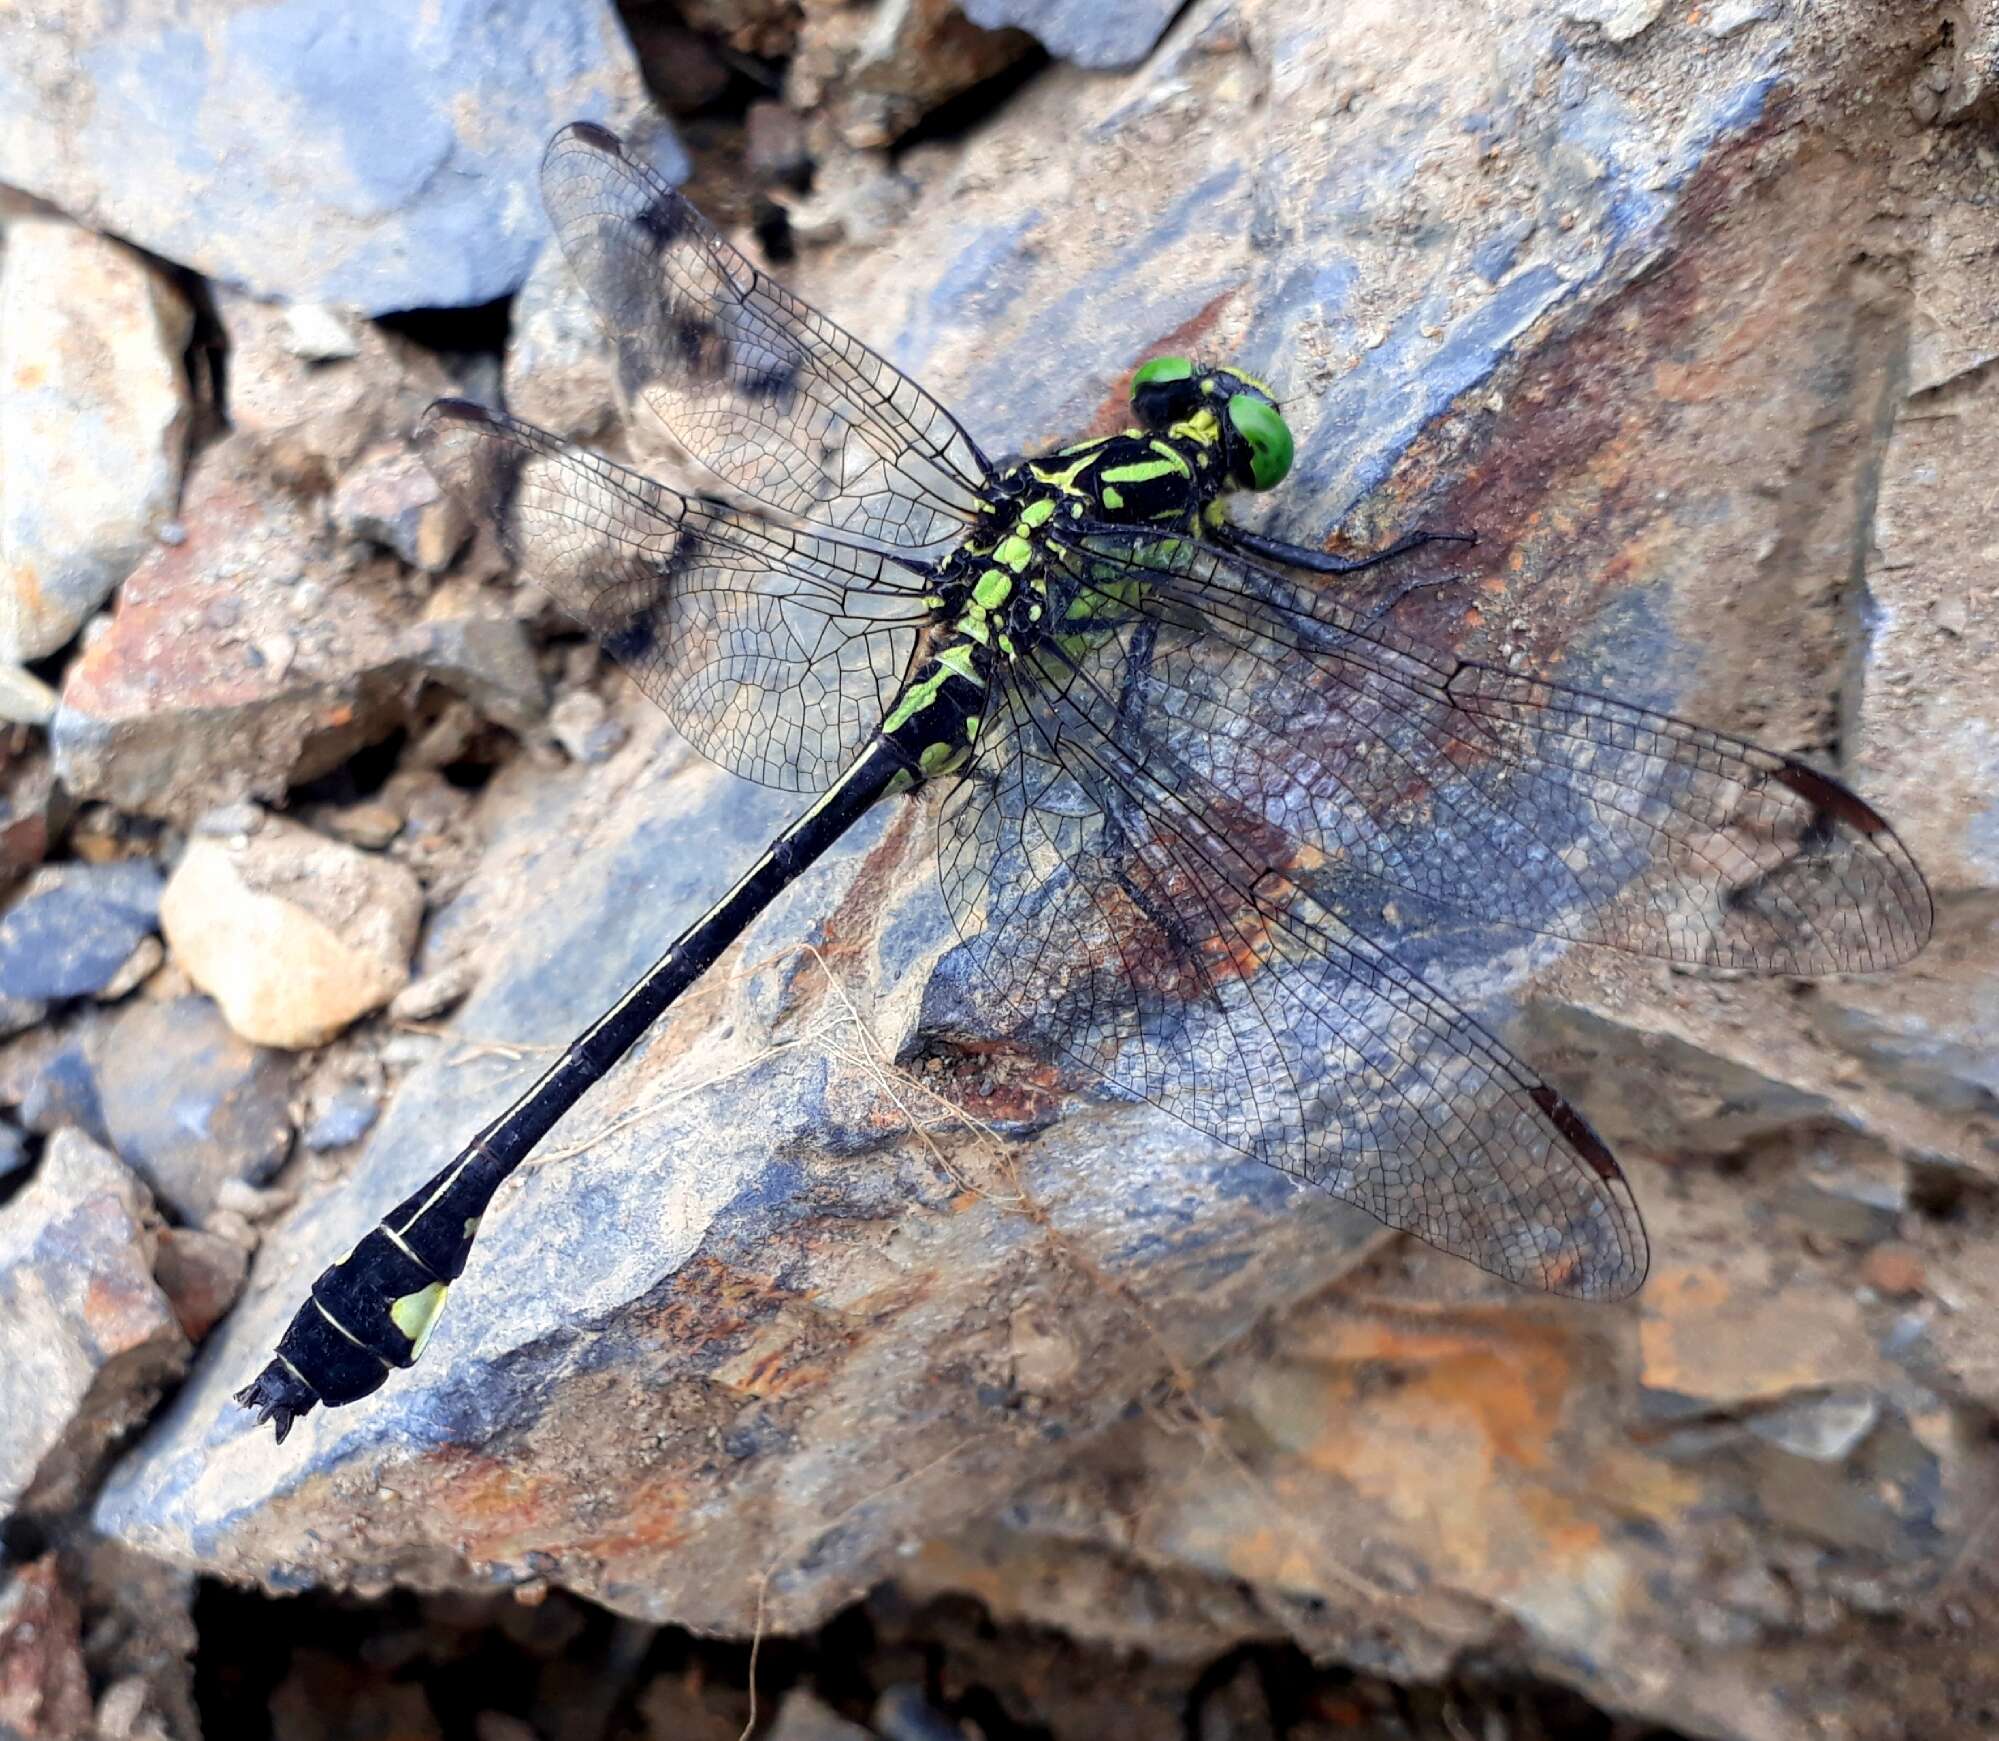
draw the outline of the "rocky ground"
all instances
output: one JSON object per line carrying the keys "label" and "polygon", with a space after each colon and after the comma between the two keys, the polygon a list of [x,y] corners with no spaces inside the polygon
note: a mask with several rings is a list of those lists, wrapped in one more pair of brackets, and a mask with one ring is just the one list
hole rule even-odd
{"label": "rocky ground", "polygon": [[[1098,7],[1069,0],[496,0],[378,12],[317,0],[181,8],[31,0],[0,28],[0,1736],[726,1737],[770,1736],[1639,1737],[1846,1741],[1999,1733],[1999,356],[1999,1],[1217,0]],[[1723,983],[1481,929],[1407,929],[1401,952],[1543,1068],[1617,1146],[1651,1224],[1652,1280],[1615,1308],[1526,1298],[1013,1052],[957,976],[922,803],[889,804],[781,902],[501,1198],[426,1361],[362,1406],[311,1417],[280,1450],[230,1404],[316,1272],[460,1145],[755,855],[797,805],[708,768],[437,488],[408,443],[414,416],[449,391],[650,462],[532,191],[546,135],[578,116],[618,125],[752,254],[935,389],[996,454],[1113,425],[1131,368],[1162,350],[1226,356],[1279,385],[1301,455],[1264,528],[1364,548],[1418,523],[1481,534],[1393,608],[1405,634],[1658,705],[1835,767],[1891,816],[1932,879],[1936,941],[1891,978]]]}

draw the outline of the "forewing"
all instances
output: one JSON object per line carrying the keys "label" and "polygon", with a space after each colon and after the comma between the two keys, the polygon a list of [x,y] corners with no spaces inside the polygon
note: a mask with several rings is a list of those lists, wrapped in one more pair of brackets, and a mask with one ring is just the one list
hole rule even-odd
{"label": "forewing", "polygon": [[944,803],[943,891],[973,960],[1021,1016],[1026,1034],[1237,1149],[1365,1209],[1381,1220],[1519,1283],[1584,1297],[1622,1297],[1643,1281],[1648,1251],[1636,1203],[1608,1151],[1577,1113],[1495,1038],[1322,905],[1293,874],[1299,847],[1178,757],[1147,715],[1145,669],[1173,634],[1156,623],[1067,648],[1041,681],[1013,687],[983,731],[977,766]]}
{"label": "forewing", "polygon": [[561,245],[616,348],[622,387],[649,407],[689,453],[731,486],[777,512],[899,549],[927,548],[958,539],[977,520],[980,491],[991,470],[976,446],[944,408],[875,353],[760,272],[724,241],[691,204],[600,127],[578,122],[557,133],[543,160],[542,193]]}
{"label": "forewing", "polygon": [[698,749],[725,767],[766,785],[797,791],[821,791],[875,730],[906,672],[923,611],[917,578],[874,553],[768,525],[684,496],[521,422],[461,401],[433,404],[418,426],[415,440],[429,467],[477,518],[493,528],[510,560],[587,628]]}
{"label": "forewing", "polygon": [[1400,896],[1483,921],[1706,968],[1802,976],[1891,967],[1915,955],[1930,935],[1933,908],[1922,874],[1885,819],[1838,781],[1798,760],[1651,710],[1482,664],[1441,658],[1338,610],[1322,593],[1190,540],[1104,530],[1057,559],[1143,600],[1145,610],[1200,626],[1149,674],[1147,704],[1204,776],[1325,857],[1323,875],[1365,876]]}

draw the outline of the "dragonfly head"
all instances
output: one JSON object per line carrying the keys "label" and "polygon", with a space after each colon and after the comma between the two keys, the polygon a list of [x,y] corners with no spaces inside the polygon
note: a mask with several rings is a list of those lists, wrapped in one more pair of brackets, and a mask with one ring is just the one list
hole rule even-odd
{"label": "dragonfly head", "polygon": [[1214,439],[1222,445],[1228,476],[1237,488],[1266,490],[1281,482],[1292,464],[1295,443],[1269,388],[1258,380],[1227,368],[1205,366],[1187,357],[1163,356],[1147,360],[1134,374],[1130,393],[1134,413],[1141,425],[1156,434],[1166,434],[1176,426],[1196,423],[1205,411],[1212,421]]}

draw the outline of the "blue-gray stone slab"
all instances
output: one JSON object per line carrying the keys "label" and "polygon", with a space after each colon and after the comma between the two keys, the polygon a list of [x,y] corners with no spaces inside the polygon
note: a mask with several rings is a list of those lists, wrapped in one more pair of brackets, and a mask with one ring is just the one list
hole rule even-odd
{"label": "blue-gray stone slab", "polygon": [[[41,196],[84,222],[262,297],[349,304],[366,313],[479,304],[512,293],[525,278],[544,231],[532,175],[548,136],[573,118],[633,125],[646,109],[632,49],[608,0],[426,0],[425,4],[352,5],[348,0],[231,0],[198,8],[118,7],[50,0],[39,28],[0,29],[0,180]],[[658,134],[658,165],[677,178],[686,168],[676,142]]]}

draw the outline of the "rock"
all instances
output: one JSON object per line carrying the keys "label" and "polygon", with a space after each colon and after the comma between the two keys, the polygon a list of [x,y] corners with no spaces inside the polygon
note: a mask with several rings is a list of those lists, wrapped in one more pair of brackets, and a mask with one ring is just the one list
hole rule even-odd
{"label": "rock", "polygon": [[406,983],[424,897],[414,875],[395,861],[364,853],[287,822],[268,817],[254,833],[225,839],[203,835],[192,839],[161,900],[161,926],[175,959],[197,986],[215,998],[232,1030],[255,1044],[295,1049],[322,1044],[361,1016],[381,1007]]}
{"label": "rock", "polygon": [[125,584],[116,615],[67,673],[52,736],[57,771],[72,791],[134,812],[188,823],[214,805],[250,795],[274,797],[337,766],[361,746],[390,731],[404,714],[409,675],[396,629],[322,555],[313,522],[298,502],[262,481],[253,445],[239,438],[210,447],[195,466],[183,507],[185,541],[156,547]]}
{"label": "rock", "polygon": [[458,499],[446,493],[413,450],[396,443],[370,449],[342,478],[333,498],[332,511],[335,524],[348,535],[387,547],[411,566],[428,573],[442,572],[461,549],[472,528]]}
{"label": "rock", "polygon": [[911,1683],[900,1683],[883,1689],[871,1717],[872,1729],[885,1741],[963,1741],[965,1731],[933,1707],[925,1697],[921,1688]]}
{"label": "rock", "polygon": [[217,292],[215,305],[229,345],[228,412],[233,428],[259,438],[281,470],[316,484],[345,471],[368,449],[386,439],[403,439],[430,400],[450,392],[453,384],[435,355],[395,332],[365,321],[353,329],[349,355],[307,361],[297,354],[290,309],[228,292]]}
{"label": "rock", "polygon": [[191,1741],[203,1733],[195,1696],[194,1660],[199,1643],[193,1612],[197,1582],[190,1573],[133,1555],[114,1544],[90,1540],[73,1553],[82,1562],[81,1597],[89,1621],[85,1635],[86,1660],[95,1684],[104,1688],[98,1702],[94,1741]]}
{"label": "rock", "polygon": [[[978,1594],[1001,1614],[1183,1661],[1284,1635],[1312,1660],[1439,1681],[1458,1672],[1552,1678],[1625,1723],[1754,1741],[1969,1728],[1895,1707],[1952,1681],[1932,1595],[1995,1485],[1989,1427],[1999,1374],[1989,1112],[1970,1111],[1978,987],[1992,982],[1985,788],[1989,511],[1975,467],[1990,370],[1904,396],[1936,202],[1982,186],[1973,127],[1912,138],[1903,89],[1933,21],[1839,6],[1712,38],[1678,14],[1616,47],[1537,0],[1426,10],[1241,0],[1238,46],[1168,44],[1138,78],[1041,77],[928,161],[891,236],[800,262],[798,288],[915,372],[993,453],[1031,451],[1120,421],[1123,374],[1154,352],[1224,355],[1273,382],[1300,441],[1285,489],[1236,509],[1275,535],[1372,547],[1413,524],[1478,530],[1446,564],[1328,592],[1430,647],[1604,689],[1824,758],[1886,807],[1937,875],[1948,934],[1911,972],[1868,985],[1715,984],[1484,927],[1406,924],[1396,949],[1615,1128],[1656,1248],[1653,1283],[1624,1308],[1524,1299],[1205,1145],[1162,1115],[1011,1052],[938,905],[928,801],[884,806],[758,925],[500,1194],[424,1360],[352,1409],[315,1411],[279,1451],[228,1412],[312,1277],[482,1128],[752,860],[798,807],[667,751],[654,778],[632,775],[665,730],[557,783],[522,757],[462,800],[486,854],[432,928],[482,972],[447,1039],[429,1039],[344,1180],[271,1228],[255,1288],[98,1506],[98,1524],[146,1551],[291,1587],[403,1576],[461,1589],[570,1587],[638,1618],[740,1633],[812,1625],[882,1579]],[[1902,1236],[1922,1251],[1927,1288],[1906,1304],[1875,1294],[1854,1251],[1789,1206],[1819,1147],[1919,1170]],[[1016,1138],[1005,1167],[933,1095]],[[1827,1019],[1863,998],[1882,1058]],[[1970,270],[1938,319],[1980,306]],[[1939,623],[1930,575],[1966,608]]]}
{"label": "rock", "polygon": [[75,1027],[39,1049],[18,1089],[18,1104],[22,1123],[31,1131],[46,1136],[66,1127],[78,1129],[99,1143],[108,1143],[97,1083],[96,1060],[101,1048],[103,1028],[94,1023]]}
{"label": "rock", "polygon": [[692,115],[721,97],[731,82],[732,70],[707,37],[648,11],[625,19],[647,88],[671,115]]}
{"label": "rock", "polygon": [[463,1001],[477,981],[477,963],[469,958],[462,958],[410,982],[390,1004],[390,1015],[397,1022],[427,1022],[443,1014]]}
{"label": "rock", "polygon": [[1656,21],[1665,8],[1665,0],[1562,0],[1561,15],[1577,23],[1598,25],[1610,41],[1620,43],[1640,35]]}
{"label": "rock", "polygon": [[189,21],[143,10],[102,16],[87,0],[38,0],[38,28],[10,33],[0,49],[0,109],[11,121],[0,141],[0,178],[208,277],[270,297],[349,304],[366,313],[484,304],[518,288],[542,234],[539,214],[515,192],[530,179],[548,135],[570,118],[633,122],[645,109],[635,64],[613,9],[597,0],[475,0],[439,9],[355,11],[337,0],[289,0]]}
{"label": "rock", "polygon": [[796,50],[801,9],[791,0],[689,0],[675,8],[687,25],[697,31],[724,41],[739,52],[769,59],[789,58]]}
{"label": "rock", "polygon": [[24,1134],[12,1124],[0,1122],[0,1183],[5,1181],[28,1166],[33,1161]]}
{"label": "rock", "polygon": [[70,1741],[93,1733],[93,1714],[88,1673],[83,1655],[80,1607],[63,1585],[57,1558],[52,1552],[16,1569],[0,1583],[0,1731],[24,1741]]}
{"label": "rock", "polygon": [[82,1497],[107,1450],[150,1410],[163,1387],[183,1371],[190,1347],[152,1273],[157,1223],[147,1191],[116,1158],[73,1130],[52,1137],[33,1179],[0,1209],[0,1511],[61,1512]]}
{"label": "rock", "polygon": [[768,99],[752,102],[745,115],[745,159],[751,174],[763,181],[802,186],[809,182],[813,161],[803,117],[783,103]]}
{"label": "rock", "polygon": [[505,403],[515,414],[572,440],[588,440],[610,424],[616,402],[615,367],[608,342],[560,247],[551,242],[543,246],[513,306],[503,375]]}
{"label": "rock", "polygon": [[1792,1399],[1749,1415],[1745,1423],[1754,1435],[1795,1456],[1822,1463],[1843,1463],[1861,1444],[1882,1418],[1883,1406],[1877,1395],[1832,1391],[1822,1395]]}
{"label": "rock", "polygon": [[830,1706],[803,1689],[793,1689],[784,1696],[769,1731],[769,1741],[873,1741],[874,1731],[840,1717]]}
{"label": "rock", "polygon": [[119,1001],[143,984],[165,965],[165,947],[157,936],[150,934],[142,938],[131,954],[96,995],[100,1001],[108,1003]]}
{"label": "rock", "polygon": [[368,850],[380,850],[389,846],[403,829],[403,819],[393,806],[374,801],[364,802],[327,810],[316,819],[323,831],[352,845]]}
{"label": "rock", "polygon": [[351,359],[359,354],[361,340],[353,317],[345,311],[320,303],[294,303],[285,308],[285,344],[291,354],[311,364]]}
{"label": "rock", "polygon": [[522,735],[533,731],[543,720],[547,706],[545,687],[536,657],[521,623],[515,617],[498,615],[480,601],[447,590],[434,597],[425,618],[402,631],[398,644],[407,666],[465,698],[482,715]]}
{"label": "rock", "polygon": [[0,888],[12,883],[45,861],[51,845],[67,827],[74,807],[70,795],[56,779],[52,760],[45,750],[39,749],[10,760],[0,772]]}
{"label": "rock", "polygon": [[172,1305],[175,1317],[190,1343],[198,1344],[227,1312],[240,1294],[248,1267],[248,1255],[242,1246],[219,1234],[196,1228],[167,1228],[160,1233],[154,1265],[155,1278]]}
{"label": "rock", "polygon": [[100,865],[66,864],[41,871],[0,918],[0,996],[57,1002],[107,992],[143,940],[157,929],[162,878],[157,868],[144,860]]}
{"label": "rock", "polygon": [[345,1147],[360,1140],[374,1125],[380,1114],[378,1098],[359,1086],[351,1083],[341,1085],[326,1101],[303,1132],[303,1141],[308,1150],[316,1153]]}
{"label": "rock", "polygon": [[623,724],[612,716],[601,697],[589,690],[574,690],[563,696],[550,711],[548,722],[551,733],[573,761],[590,765],[605,761],[621,747],[628,734]]}
{"label": "rock", "polygon": [[[0,555],[0,661],[13,663],[46,655],[67,644],[140,559],[172,512],[179,488],[191,399],[184,358],[193,316],[182,294],[130,250],[56,219],[32,218],[10,224],[0,268]],[[5,49],[0,47],[0,92],[6,88]]]}
{"label": "rock", "polygon": [[1095,71],[1133,67],[1145,59],[1181,9],[1171,0],[1141,0],[1112,7],[1091,4],[1089,0],[965,0],[964,13],[975,23],[991,31],[1011,27],[1028,32],[1055,57]]}
{"label": "rock", "polygon": [[56,691],[31,673],[16,665],[0,664],[0,721],[33,726],[45,726],[53,716],[57,702]]}
{"label": "rock", "polygon": [[149,1183],[164,1205],[183,1221],[198,1222],[214,1207],[226,1180],[267,1180],[282,1160],[292,1131],[288,1110],[293,1072],[284,1054],[247,1044],[228,1029],[215,1005],[205,998],[187,997],[164,1003],[138,1002],[121,1011],[109,1031],[99,1082],[105,1123],[119,1154]]}
{"label": "rock", "polygon": [[886,0],[877,9],[813,9],[806,13],[796,54],[787,70],[785,101],[795,110],[810,111],[825,103],[831,106],[830,123],[839,138],[855,148],[885,148],[941,104],[1001,72],[1032,49],[1032,39],[1018,30],[983,30],[970,21],[952,0]]}
{"label": "rock", "polygon": [[1861,1263],[1860,1274],[1866,1285],[1891,1298],[1908,1298],[1922,1294],[1927,1277],[1920,1255],[1905,1245],[1892,1243],[1879,1245],[1867,1252]]}

